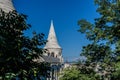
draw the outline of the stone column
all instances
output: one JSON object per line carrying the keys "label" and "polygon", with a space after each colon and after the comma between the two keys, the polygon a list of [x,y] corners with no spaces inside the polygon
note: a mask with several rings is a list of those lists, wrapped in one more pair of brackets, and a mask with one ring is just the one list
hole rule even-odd
{"label": "stone column", "polygon": [[54,79],[56,79],[56,70],[54,70]]}
{"label": "stone column", "polygon": [[56,80],[58,80],[57,71],[56,69]]}
{"label": "stone column", "polygon": [[56,74],[56,69],[55,72],[55,80],[57,79]]}
{"label": "stone column", "polygon": [[52,80],[52,72],[50,72],[50,77],[47,78],[47,80]]}

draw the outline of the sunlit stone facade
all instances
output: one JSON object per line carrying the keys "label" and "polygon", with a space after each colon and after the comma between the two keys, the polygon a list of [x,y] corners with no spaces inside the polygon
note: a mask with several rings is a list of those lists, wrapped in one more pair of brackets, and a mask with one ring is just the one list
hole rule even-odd
{"label": "sunlit stone facade", "polygon": [[3,11],[7,12],[11,11],[15,9],[13,5],[12,0],[0,0],[0,7]]}

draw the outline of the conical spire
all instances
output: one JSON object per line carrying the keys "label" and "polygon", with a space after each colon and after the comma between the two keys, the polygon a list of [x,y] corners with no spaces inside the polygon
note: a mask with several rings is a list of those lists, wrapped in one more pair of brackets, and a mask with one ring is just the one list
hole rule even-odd
{"label": "conical spire", "polygon": [[0,0],[0,9],[1,9],[6,12],[8,13],[10,11],[15,10],[14,6],[13,5],[12,0]]}
{"label": "conical spire", "polygon": [[48,39],[47,38],[48,42],[47,41],[46,46],[43,48],[61,48],[58,43],[55,32],[53,22],[51,19],[51,23],[49,32]]}
{"label": "conical spire", "polygon": [[54,28],[53,21],[51,19],[51,24],[49,33],[48,38],[48,40],[53,41],[53,39],[56,43],[57,40]]}

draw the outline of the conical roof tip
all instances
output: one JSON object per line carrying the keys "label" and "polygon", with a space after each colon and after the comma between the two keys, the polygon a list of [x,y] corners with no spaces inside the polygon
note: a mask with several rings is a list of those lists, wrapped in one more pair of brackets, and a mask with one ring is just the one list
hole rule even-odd
{"label": "conical roof tip", "polygon": [[54,28],[53,21],[52,19],[51,22],[49,33],[47,41],[48,40],[49,41],[45,44],[47,45],[43,48],[61,48],[58,43],[57,39]]}

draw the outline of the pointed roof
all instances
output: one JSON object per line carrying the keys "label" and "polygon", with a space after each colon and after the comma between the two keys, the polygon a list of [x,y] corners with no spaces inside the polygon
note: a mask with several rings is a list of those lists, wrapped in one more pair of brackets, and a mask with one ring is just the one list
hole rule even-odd
{"label": "pointed roof", "polygon": [[49,33],[47,41],[48,39],[48,41],[45,46],[44,48],[46,49],[51,48],[61,48],[58,43],[57,39],[54,28],[53,21],[51,19],[51,23]]}

